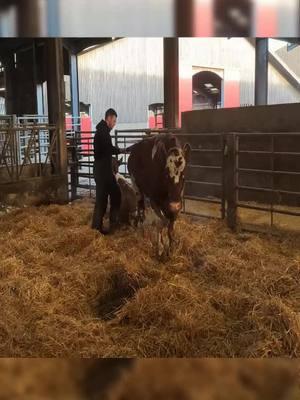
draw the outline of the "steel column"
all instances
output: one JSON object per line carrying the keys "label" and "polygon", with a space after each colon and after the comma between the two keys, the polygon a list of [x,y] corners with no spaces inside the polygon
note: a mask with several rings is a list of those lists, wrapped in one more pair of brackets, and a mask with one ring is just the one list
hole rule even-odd
{"label": "steel column", "polygon": [[268,105],[268,58],[269,60],[268,53],[268,38],[256,38],[256,49],[255,72],[255,105]]}
{"label": "steel column", "polygon": [[70,56],[70,74],[71,96],[72,114],[73,118],[74,130],[76,132],[81,129],[80,128],[79,126],[80,122],[80,112],[79,91],[78,70],[78,59],[76,54],[71,53]]}
{"label": "steel column", "polygon": [[177,128],[179,123],[179,38],[164,38],[164,128]]}
{"label": "steel column", "polygon": [[236,171],[237,165],[236,140],[236,136],[233,134],[227,134],[226,137],[226,147],[225,168],[225,175],[224,179],[225,189],[227,204],[227,224],[229,228],[235,231],[237,227],[237,202],[238,198],[237,187],[237,175]]}

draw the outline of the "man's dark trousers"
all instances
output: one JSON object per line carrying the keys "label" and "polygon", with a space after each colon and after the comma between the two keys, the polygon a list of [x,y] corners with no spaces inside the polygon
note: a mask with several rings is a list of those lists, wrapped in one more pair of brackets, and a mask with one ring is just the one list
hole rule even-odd
{"label": "man's dark trousers", "polygon": [[121,202],[121,192],[119,186],[116,181],[115,177],[112,172],[108,168],[104,166],[102,160],[96,160],[94,164],[94,176],[96,184],[96,200],[94,212],[93,217],[92,228],[94,229],[101,230],[103,227],[103,219],[105,215],[107,209],[108,201],[108,195],[110,198],[110,227],[114,227],[118,223],[118,219]]}

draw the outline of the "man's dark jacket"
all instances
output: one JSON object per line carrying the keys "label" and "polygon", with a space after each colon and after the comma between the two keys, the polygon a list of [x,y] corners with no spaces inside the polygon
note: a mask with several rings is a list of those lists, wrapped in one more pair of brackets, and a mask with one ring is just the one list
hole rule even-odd
{"label": "man's dark jacket", "polygon": [[118,155],[120,151],[118,148],[112,145],[112,139],[110,135],[111,130],[103,119],[96,127],[97,132],[94,137],[94,149],[95,167],[97,168],[98,172],[104,175],[112,175],[112,155]]}

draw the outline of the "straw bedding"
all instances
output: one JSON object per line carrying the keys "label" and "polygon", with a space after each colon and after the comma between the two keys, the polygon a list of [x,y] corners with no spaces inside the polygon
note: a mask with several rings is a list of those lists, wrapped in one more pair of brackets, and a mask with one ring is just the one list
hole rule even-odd
{"label": "straw bedding", "polygon": [[72,205],[20,209],[0,217],[0,355],[7,357],[137,357],[245,357],[300,356],[300,237],[285,235],[275,237],[243,233],[233,234],[220,222],[200,223],[181,217],[176,228],[179,245],[171,259],[163,263],[155,258],[155,233],[152,226],[146,226],[144,230],[125,229],[113,236],[102,237],[89,228],[93,204],[86,200]]}
{"label": "straw bedding", "polygon": [[263,361],[259,360],[222,360],[210,359],[193,360],[181,359],[180,361],[176,360],[140,360],[132,370],[125,373],[120,381],[116,383],[109,394],[109,400],[217,400],[298,400],[300,395],[295,370],[299,364],[272,360]]}
{"label": "straw bedding", "polygon": [[245,360],[203,359],[199,360],[191,359],[138,360],[127,362],[120,360],[93,360],[21,359],[1,359],[0,364],[0,399],[53,400],[141,400],[275,400],[298,400],[300,396],[299,385],[299,361],[285,360]]}

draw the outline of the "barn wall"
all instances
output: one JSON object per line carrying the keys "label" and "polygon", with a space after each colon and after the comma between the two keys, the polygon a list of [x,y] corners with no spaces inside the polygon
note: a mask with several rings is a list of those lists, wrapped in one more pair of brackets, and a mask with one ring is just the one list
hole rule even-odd
{"label": "barn wall", "polygon": [[287,51],[286,47],[279,49],[276,53],[291,69],[300,79],[300,62],[299,64],[300,58],[300,48],[299,46]]}
{"label": "barn wall", "polygon": [[[163,43],[161,38],[126,38],[79,56],[79,69],[80,95],[81,101],[92,104],[93,120],[95,125],[108,107],[115,107],[119,114],[119,127],[146,127],[148,119],[147,110],[149,104],[155,102],[163,102]],[[211,69],[216,68],[222,70],[224,75],[224,107],[234,107],[254,104],[255,50],[251,43],[247,40],[242,38],[181,38],[179,48],[180,70],[180,112],[192,110],[192,78],[195,67],[199,67]],[[274,104],[296,102],[300,102],[300,93],[295,89],[270,65],[269,74],[269,103]]]}
{"label": "barn wall", "polygon": [[161,39],[157,38],[132,38],[118,40],[110,45],[104,46],[80,56],[78,64],[79,70],[80,99],[84,102],[92,104],[93,122],[96,123],[102,118],[105,111],[110,107],[116,108],[119,116],[119,123],[126,124],[136,124],[146,122],[148,118],[147,108],[149,104],[163,100],[163,44]]}
{"label": "barn wall", "polygon": [[[249,41],[241,38],[233,38],[229,39],[221,38],[185,38],[180,40],[180,66],[186,81],[190,81],[193,73],[192,68],[197,66],[202,67],[224,69],[225,92],[224,97],[225,107],[232,107],[248,105],[254,105],[255,56],[255,48]],[[292,87],[288,81],[269,63],[269,104],[279,104],[300,102],[300,94],[298,90]],[[185,105],[192,105],[192,95],[190,90],[189,95],[189,102],[185,99],[181,99],[181,111],[192,110]]]}
{"label": "barn wall", "polygon": [[[284,132],[286,136],[277,138],[274,142],[274,151],[300,152],[300,137],[292,136],[287,133],[292,132],[299,132],[300,121],[299,108],[298,104],[266,106],[226,109],[194,111],[183,113],[183,132],[188,133],[205,133],[260,132],[267,133]],[[263,188],[271,188],[274,183],[274,189],[300,192],[300,182],[294,176],[284,175],[275,176],[273,183],[271,174],[259,174],[253,172],[249,173],[240,173],[240,185]],[[254,156],[250,154],[244,154],[240,156],[239,164],[241,168],[271,170],[272,166],[271,156],[262,154]],[[244,136],[240,141],[240,150],[260,150],[271,151],[271,139],[265,136],[259,137],[252,137]],[[299,155],[275,155],[274,160],[274,168],[278,171],[285,171],[300,172]],[[222,172],[218,170],[192,168],[188,173],[188,179],[222,183]],[[181,138],[189,142],[193,148],[216,149],[220,148],[220,137],[212,136],[199,137],[195,135]],[[206,153],[192,152],[191,161],[192,165],[199,165],[222,166],[222,153]],[[206,197],[204,196],[221,197],[221,187],[194,184],[187,187],[187,194],[193,196]],[[271,200],[269,194],[258,192],[240,191],[240,199],[246,201],[254,201],[265,203]],[[300,207],[300,196],[281,195],[277,199],[278,203]]]}
{"label": "barn wall", "polygon": [[10,184],[0,182],[0,203],[17,207],[28,206],[38,206],[43,204],[58,203],[65,204],[68,197],[67,188],[65,184],[65,177],[57,176],[50,176],[52,177],[29,178],[18,182],[8,183]]}
{"label": "barn wall", "polygon": [[[241,104],[246,104],[253,103],[254,95],[253,91],[254,75],[254,57],[255,55],[250,43],[243,39],[236,38],[232,39],[218,38],[184,38],[180,40],[180,66],[186,70],[185,77],[192,80],[193,68],[198,67],[215,68],[224,70],[225,89],[224,100],[226,107],[238,106]],[[192,97],[192,92],[189,96]],[[181,111],[186,111],[186,108]]]}
{"label": "barn wall", "polygon": [[[45,176],[51,176],[51,170],[50,163],[46,168],[41,164],[31,163],[33,164],[25,165],[23,166],[22,175],[22,179],[26,179],[31,178],[37,176],[37,171],[38,171],[42,168],[44,168],[44,172]],[[12,181],[11,177],[6,167],[4,166],[0,166],[0,183],[2,184],[6,184],[4,183],[10,184]]]}
{"label": "barn wall", "polygon": [[[291,103],[300,102],[300,94],[298,90],[291,86],[287,80],[276,70],[273,66],[269,65],[269,80],[268,103],[271,104],[278,104]],[[300,59],[299,62],[300,65]]]}
{"label": "barn wall", "polygon": [[183,128],[189,132],[205,133],[222,132],[299,132],[300,122],[299,104],[285,104],[283,105],[278,105],[262,106],[239,108],[211,110],[198,110],[187,112],[183,114]]}

